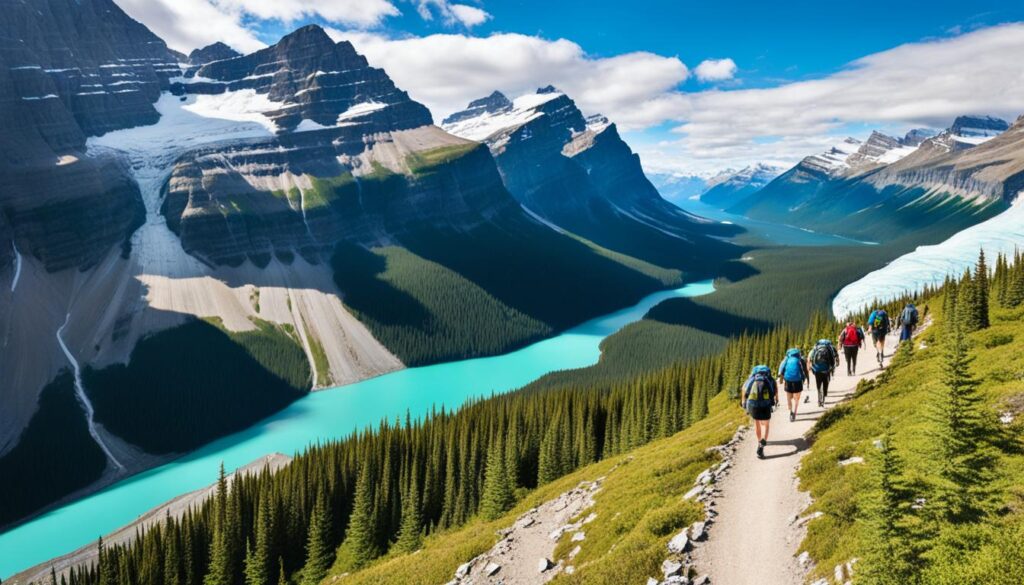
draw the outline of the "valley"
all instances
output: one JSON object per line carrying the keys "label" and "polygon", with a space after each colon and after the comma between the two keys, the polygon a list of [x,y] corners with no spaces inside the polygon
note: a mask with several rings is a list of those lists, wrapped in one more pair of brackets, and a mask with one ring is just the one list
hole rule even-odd
{"label": "valley", "polygon": [[[818,585],[935,584],[1020,576],[1024,564],[1008,544],[1021,531],[1019,354],[1013,350],[1024,304],[1024,103],[1007,73],[972,82],[1000,90],[969,97],[935,79],[963,40],[1024,36],[1024,24],[957,29],[833,66],[760,73],[775,58],[682,60],[642,43],[610,53],[518,30],[489,2],[368,3],[359,10],[386,10],[360,22],[349,6],[196,2],[235,23],[229,35],[216,19],[199,29],[161,0],[0,0],[0,358],[0,577],[6,585],[217,585],[637,583],[707,585],[764,579]],[[926,326],[908,343],[887,339],[882,368],[841,380],[829,405],[774,434],[772,462],[754,460],[745,411],[735,406],[751,368],[832,339],[848,319],[863,324],[879,305],[896,321],[913,300]],[[887,69],[916,50],[933,56],[913,59],[924,93],[866,97],[853,87],[910,83],[909,68]],[[751,527],[768,539],[764,573],[729,565],[735,547],[750,548]],[[761,477],[775,508],[752,522],[758,508],[736,482]],[[887,450],[892,439],[910,456],[906,467]],[[962,60],[985,64],[997,43]],[[950,436],[960,423],[977,448]],[[1012,556],[1001,576],[992,555]],[[685,51],[713,50],[686,38]],[[587,17],[609,25],[606,9]],[[900,580],[885,576],[888,557]]]}

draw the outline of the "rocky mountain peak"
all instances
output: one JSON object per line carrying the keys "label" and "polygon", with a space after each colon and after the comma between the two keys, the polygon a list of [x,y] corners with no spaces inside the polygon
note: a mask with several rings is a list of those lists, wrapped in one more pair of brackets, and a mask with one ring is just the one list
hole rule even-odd
{"label": "rocky mountain peak", "polygon": [[499,91],[495,91],[488,96],[471,101],[466,109],[452,114],[443,120],[442,125],[452,124],[479,116],[483,114],[495,114],[510,111],[513,107],[512,101]]}
{"label": "rocky mountain peak", "polygon": [[554,86],[549,84],[536,90],[536,94],[548,94],[563,93]]}
{"label": "rocky mountain peak", "polygon": [[193,50],[188,56],[188,61],[189,65],[201,65],[215,61],[229,59],[241,56],[241,54],[222,42],[218,41],[214,43],[198,49]]}
{"label": "rocky mountain peak", "polygon": [[924,141],[938,133],[934,130],[926,128],[915,128],[908,131],[901,141],[905,146],[919,146]]}
{"label": "rocky mountain peak", "polygon": [[997,135],[1009,128],[1009,124],[1004,120],[1000,118],[987,115],[963,115],[956,118],[949,130],[952,134],[963,137],[989,137]]}

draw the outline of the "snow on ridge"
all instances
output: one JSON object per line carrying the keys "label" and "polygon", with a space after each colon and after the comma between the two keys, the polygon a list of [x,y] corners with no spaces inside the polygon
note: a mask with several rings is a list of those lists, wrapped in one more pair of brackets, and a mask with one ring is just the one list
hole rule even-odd
{"label": "snow on ridge", "polygon": [[528,94],[515,98],[511,109],[494,113],[484,112],[477,116],[441,126],[448,132],[463,138],[480,142],[485,140],[499,132],[525,124],[544,114],[536,110],[541,106],[564,95],[558,92]]}
{"label": "snow on ridge", "polygon": [[337,122],[339,124],[350,119],[364,116],[371,113],[388,107],[388,104],[374,101],[368,101],[351,106],[345,111],[338,115]]}
{"label": "snow on ridge", "polygon": [[332,128],[318,123],[313,120],[304,118],[300,122],[296,127],[293,132],[302,132],[322,130]]}
{"label": "snow on ridge", "polygon": [[994,258],[998,253],[1012,254],[1015,250],[1024,248],[1024,193],[1021,193],[1009,209],[990,219],[959,232],[945,241],[935,245],[922,246],[843,288],[833,301],[833,312],[839,319],[858,311],[875,300],[885,300],[919,290],[925,285],[936,285],[941,283],[947,275],[958,275],[976,262],[979,250],[984,249],[987,256]]}

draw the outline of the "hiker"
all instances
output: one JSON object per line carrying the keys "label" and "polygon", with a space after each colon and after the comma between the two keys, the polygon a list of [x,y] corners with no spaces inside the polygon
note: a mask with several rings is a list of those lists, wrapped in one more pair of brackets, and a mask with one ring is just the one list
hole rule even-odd
{"label": "hiker", "polygon": [[889,332],[891,323],[887,312],[883,309],[876,309],[871,312],[868,321],[868,331],[871,335],[872,339],[877,351],[876,357],[880,367],[883,367],[885,337]]}
{"label": "hiker", "polygon": [[749,414],[753,422],[758,442],[756,453],[759,459],[764,459],[764,448],[767,442],[771,417],[774,409],[778,404],[778,393],[776,384],[769,367],[764,365],[759,365],[754,367],[750,376],[743,386],[743,390],[741,394],[741,405]]}
{"label": "hiker", "polygon": [[897,325],[900,329],[900,342],[908,341],[912,338],[913,332],[917,325],[919,320],[918,310],[913,303],[908,303],[904,308],[897,321]]}
{"label": "hiker", "polygon": [[807,364],[799,348],[791,348],[780,364],[778,370],[778,378],[786,393],[791,422],[795,421],[801,393],[805,384],[809,384],[809,376]]}
{"label": "hiker", "polygon": [[819,407],[824,407],[830,380],[834,374],[836,368],[839,364],[839,354],[829,339],[820,339],[810,354],[810,366],[815,378]]}
{"label": "hiker", "polygon": [[847,367],[848,376],[852,376],[856,375],[856,369],[857,357],[859,350],[863,345],[865,337],[864,331],[853,322],[851,320],[839,335],[839,342],[842,346]]}

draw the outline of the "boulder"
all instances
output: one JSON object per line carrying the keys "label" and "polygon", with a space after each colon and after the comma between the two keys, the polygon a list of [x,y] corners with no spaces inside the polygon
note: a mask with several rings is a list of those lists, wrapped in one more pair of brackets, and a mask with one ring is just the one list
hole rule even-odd
{"label": "boulder", "polygon": [[678,554],[686,551],[689,547],[689,538],[685,529],[683,531],[674,536],[668,543],[668,550],[673,553]]}
{"label": "boulder", "polygon": [[537,566],[539,573],[544,573],[553,566],[550,560],[547,557],[539,559]]}
{"label": "boulder", "polygon": [[489,577],[494,575],[500,570],[501,566],[494,562],[490,562],[483,568],[483,574]]}
{"label": "boulder", "polygon": [[694,541],[699,541],[703,539],[706,535],[706,522],[702,521],[698,521],[693,524],[690,528],[690,539]]}
{"label": "boulder", "polygon": [[663,561],[661,568],[663,573],[666,578],[673,576],[680,575],[683,568],[683,564],[677,560],[667,559]]}

